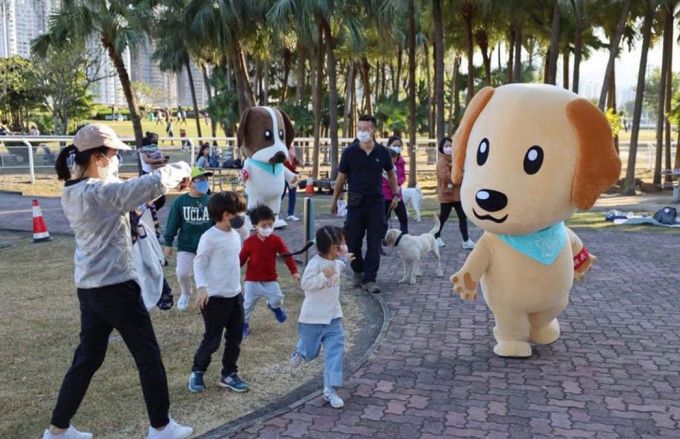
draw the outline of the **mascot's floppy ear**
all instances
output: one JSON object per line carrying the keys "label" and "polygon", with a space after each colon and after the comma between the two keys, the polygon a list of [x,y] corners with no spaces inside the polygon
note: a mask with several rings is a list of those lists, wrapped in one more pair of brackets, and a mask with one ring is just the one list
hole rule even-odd
{"label": "mascot's floppy ear", "polygon": [[566,114],[569,120],[578,140],[578,156],[574,179],[572,185],[572,200],[575,206],[580,209],[588,209],[593,206],[600,194],[612,186],[620,178],[621,166],[621,161],[614,147],[612,131],[606,117],[595,105],[584,99],[579,98],[571,101],[566,105]]}
{"label": "mascot's floppy ear", "polygon": [[285,128],[285,136],[286,148],[290,149],[296,134],[295,130],[291,121],[287,114],[283,111],[279,109],[278,111],[281,113],[284,122]]}
{"label": "mascot's floppy ear", "polygon": [[248,117],[251,111],[251,108],[248,108],[242,113],[239,124],[237,134],[237,147],[244,147],[247,124]]}
{"label": "mascot's floppy ear", "polygon": [[452,164],[452,182],[455,184],[461,184],[463,176],[463,169],[466,153],[466,149],[470,133],[475,122],[493,95],[495,90],[491,87],[483,87],[472,99],[468,105],[460,124],[453,137],[452,142],[452,153],[453,157]]}

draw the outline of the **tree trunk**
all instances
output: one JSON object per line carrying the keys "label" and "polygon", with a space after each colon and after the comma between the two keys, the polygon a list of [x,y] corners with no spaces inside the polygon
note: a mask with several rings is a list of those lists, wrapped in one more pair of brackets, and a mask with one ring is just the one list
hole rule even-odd
{"label": "tree trunk", "polygon": [[515,55],[513,78],[514,82],[522,82],[522,76],[521,78],[522,70],[521,61],[522,39],[522,31],[523,25],[520,21],[515,36],[515,44],[514,57]]}
{"label": "tree trunk", "polygon": [[601,110],[604,110],[605,106],[607,92],[610,86],[611,78],[613,74],[614,64],[621,38],[624,30],[625,24],[631,5],[631,0],[626,0],[618,23],[614,37],[611,42],[609,58],[606,69],[598,105]]}
{"label": "tree trunk", "polygon": [[474,8],[473,4],[466,0],[462,5],[462,13],[465,24],[466,40],[468,67],[467,89],[466,104],[470,102],[474,94],[474,68],[473,57],[474,53],[473,42],[472,19]]}
{"label": "tree trunk", "polygon": [[431,83],[431,73],[430,64],[429,47],[426,43],[424,47],[425,55],[424,60],[426,68],[426,90],[428,98],[428,102],[427,106],[428,112],[428,134],[429,138],[433,138],[435,129],[434,124],[434,110],[433,97]]}
{"label": "tree trunk", "polygon": [[458,82],[458,78],[461,61],[461,57],[456,56],[454,60],[453,72],[452,73],[451,96],[451,105],[449,123],[449,133],[453,133],[458,123],[460,115],[460,106]]}
{"label": "tree trunk", "polygon": [[370,64],[368,61],[366,56],[363,56],[361,60],[361,71],[362,85],[364,89],[365,105],[365,114],[373,114],[371,99],[370,73]]}
{"label": "tree trunk", "polygon": [[397,74],[395,79],[396,83],[395,88],[395,95],[398,102],[399,99],[400,87],[401,83],[401,79],[403,59],[402,58],[403,52],[401,46],[398,46],[397,55]]}
{"label": "tree trunk", "polygon": [[381,67],[381,89],[380,94],[383,98],[386,94],[387,87],[386,85],[387,81],[386,70],[386,65],[383,63]]}
{"label": "tree trunk", "polygon": [[513,27],[510,32],[510,38],[508,46],[509,46],[508,54],[507,69],[507,83],[511,83],[515,81],[513,81],[513,62],[514,58],[515,36],[516,33]]}
{"label": "tree trunk", "polygon": [[669,54],[668,46],[673,46],[672,37],[673,15],[667,8],[664,8],[665,12],[664,16],[663,39],[663,50],[658,109],[656,135],[656,154],[655,167],[653,179],[653,183],[657,185],[661,185],[661,172],[663,153],[663,141],[664,139],[663,132],[665,116],[665,103],[667,79],[666,77],[670,72],[672,77],[672,69],[669,61],[668,52]]}
{"label": "tree trunk", "polygon": [[268,106],[269,104],[269,69],[266,63],[263,67],[262,71],[263,79],[263,105]]}
{"label": "tree trunk", "polygon": [[[667,170],[671,170],[671,126],[670,121],[666,115],[669,115],[671,111],[671,102],[673,95],[672,82],[673,76],[672,67],[674,22],[674,17],[673,12],[675,8],[675,1],[664,4],[670,23],[668,30],[669,34],[668,37],[669,43],[665,50],[667,51],[666,55],[668,59],[668,67],[666,79],[666,83],[665,112],[664,116],[665,124],[665,167]],[[668,173],[665,177],[665,183],[673,183],[673,176]]]}
{"label": "tree trunk", "polygon": [[435,75],[436,115],[437,140],[441,139],[446,136],[445,131],[445,121],[444,110],[445,92],[444,81],[445,77],[444,64],[444,41],[443,26],[441,4],[441,0],[433,0],[433,16],[435,23],[434,35]]}
{"label": "tree trunk", "polygon": [[642,31],[643,37],[636,89],[636,94],[633,112],[633,119],[631,129],[631,137],[625,181],[622,190],[622,195],[635,195],[635,171],[638,142],[642,109],[645,80],[647,61],[650,43],[652,25],[654,18],[653,8],[647,3]]}
{"label": "tree trunk", "polygon": [[350,116],[352,108],[352,103],[351,103],[354,98],[352,94],[352,85],[355,80],[355,64],[352,60],[349,63],[346,84],[344,107],[343,116],[343,137],[349,137],[351,132],[349,131],[350,127]]}
{"label": "tree trunk", "polygon": [[492,79],[491,78],[491,57],[488,50],[489,49],[488,42],[488,34],[485,28],[481,28],[475,32],[475,39],[482,55],[485,74],[486,85],[491,86]]}
{"label": "tree trunk", "polygon": [[202,134],[200,120],[196,95],[195,86],[190,64],[190,60],[187,58],[185,66],[187,73],[192,100],[193,105],[198,137],[202,137]]}
{"label": "tree trunk", "polygon": [[[616,93],[616,79],[615,70],[614,70],[611,77],[610,90],[608,96],[607,104],[607,108],[611,109],[614,114],[618,114],[617,110]],[[620,153],[619,146],[619,138],[618,133],[614,133],[614,138],[613,138],[615,149],[618,155]]]}
{"label": "tree trunk", "polygon": [[408,68],[409,72],[408,83],[409,117],[409,170],[408,187],[415,187],[417,183],[416,172],[416,90],[415,82],[416,64],[415,29],[415,0],[408,0]]}
{"label": "tree trunk", "polygon": [[[204,64],[201,64],[201,68],[205,86],[208,97],[208,102],[212,101],[212,90],[210,84],[210,80],[207,73],[207,70]],[[211,114],[210,116],[211,132],[212,137],[216,137],[216,124]]]}
{"label": "tree trunk", "polygon": [[582,56],[582,25],[581,18],[578,12],[576,12],[577,16],[576,23],[576,27],[574,37],[574,52],[575,52],[573,69],[572,86],[572,91],[578,95],[579,90],[580,72],[580,64]]}
{"label": "tree trunk", "polygon": [[329,119],[331,167],[331,172],[330,176],[331,180],[336,180],[338,171],[338,153],[339,149],[338,134],[338,124],[337,103],[338,99],[337,92],[337,80],[336,63],[334,51],[335,41],[332,35],[330,25],[325,19],[321,20],[325,32],[327,64],[329,103]]}
{"label": "tree trunk", "polygon": [[[134,94],[132,90],[131,81],[124,63],[121,57],[116,52],[111,42],[105,40],[101,40],[107,50],[109,55],[116,70],[127,102],[131,120],[135,137],[135,144],[138,149],[142,147],[143,132],[140,118],[137,110],[137,106]],[[139,160],[139,155],[137,154],[138,171],[141,176],[141,164]]]}
{"label": "tree trunk", "polygon": [[319,25],[318,32],[318,48],[315,53],[316,57],[316,80],[314,86],[314,117],[315,121],[314,130],[313,159],[313,164],[312,177],[315,182],[319,177],[319,162],[320,144],[322,117],[322,99],[323,77],[324,49],[323,51],[323,30]]}
{"label": "tree trunk", "polygon": [[548,60],[548,74],[547,83],[555,85],[556,84],[557,64],[559,53],[560,18],[561,14],[559,6],[559,0],[554,0],[553,15],[550,50]]}
{"label": "tree trunk", "polygon": [[569,79],[570,69],[569,65],[570,59],[570,51],[568,45],[563,49],[563,89],[569,90],[570,86]]}
{"label": "tree trunk", "polygon": [[303,90],[305,86],[305,49],[302,43],[298,41],[297,52],[298,57],[297,62],[298,64],[296,88],[295,101],[296,104],[300,104],[302,100],[303,94]]}

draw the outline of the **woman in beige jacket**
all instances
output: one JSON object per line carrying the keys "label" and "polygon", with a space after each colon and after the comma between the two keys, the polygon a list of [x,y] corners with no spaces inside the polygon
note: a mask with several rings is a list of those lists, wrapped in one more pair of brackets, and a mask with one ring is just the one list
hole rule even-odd
{"label": "woman in beige jacket", "polygon": [[451,150],[452,144],[451,138],[445,137],[439,143],[438,149],[439,153],[437,165],[437,189],[438,199],[440,203],[440,230],[434,235],[440,248],[446,245],[441,238],[441,231],[450,214],[454,208],[459,219],[459,226],[462,237],[462,248],[467,249],[473,249],[475,244],[474,241],[470,240],[468,235],[467,218],[463,210],[460,198],[460,185],[454,185],[451,178],[452,160]]}

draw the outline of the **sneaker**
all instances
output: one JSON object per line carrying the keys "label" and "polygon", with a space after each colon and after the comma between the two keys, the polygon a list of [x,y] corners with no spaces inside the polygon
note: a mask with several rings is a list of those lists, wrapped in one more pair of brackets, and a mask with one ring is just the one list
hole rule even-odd
{"label": "sneaker", "polygon": [[287,220],[295,222],[299,221],[300,219],[294,215],[289,215],[287,218]]}
{"label": "sneaker", "polygon": [[475,242],[469,239],[467,241],[463,241],[461,245],[462,248],[465,249],[474,249],[475,245]]}
{"label": "sneaker", "polygon": [[268,309],[269,309],[274,313],[276,320],[280,323],[284,323],[287,319],[287,314],[283,308],[281,307],[276,308],[272,308],[270,304],[267,304]]}
{"label": "sneaker", "polygon": [[446,245],[442,239],[440,238],[442,237],[438,237],[437,239],[436,237],[436,242],[439,247],[445,247]]}
{"label": "sneaker", "polygon": [[341,408],[344,406],[344,402],[339,396],[336,391],[334,387],[328,387],[324,389],[323,396],[324,400],[330,403],[333,408]]}
{"label": "sneaker", "polygon": [[220,381],[218,382],[219,386],[228,388],[236,392],[240,393],[248,391],[250,389],[248,384],[241,380],[239,376],[235,372],[226,377],[221,377]]}
{"label": "sneaker", "polygon": [[295,368],[299,367],[303,360],[302,356],[298,353],[297,348],[291,355],[289,361],[291,368]]}
{"label": "sneaker", "polygon": [[186,310],[188,306],[189,302],[189,296],[184,294],[181,294],[179,299],[177,305],[178,310]]}
{"label": "sneaker", "polygon": [[55,434],[46,429],[43,435],[42,439],[90,439],[93,437],[93,433],[79,431],[72,425],[61,434]]}
{"label": "sneaker", "polygon": [[243,337],[247,337],[250,333],[249,324],[247,323],[245,323],[243,329]]}
{"label": "sneaker", "polygon": [[363,286],[366,291],[373,294],[380,294],[381,291],[379,287],[376,283],[371,281],[364,284]]}
{"label": "sneaker", "polygon": [[156,429],[152,427],[149,427],[148,439],[183,439],[189,437],[193,432],[193,428],[187,426],[183,426],[179,424],[170,417],[168,424],[161,430]]}
{"label": "sneaker", "polygon": [[204,377],[204,372],[195,371],[191,373],[189,384],[189,391],[196,393],[201,392],[205,390]]}
{"label": "sneaker", "polygon": [[362,273],[354,272],[353,275],[353,285],[355,288],[363,286],[362,285]]}

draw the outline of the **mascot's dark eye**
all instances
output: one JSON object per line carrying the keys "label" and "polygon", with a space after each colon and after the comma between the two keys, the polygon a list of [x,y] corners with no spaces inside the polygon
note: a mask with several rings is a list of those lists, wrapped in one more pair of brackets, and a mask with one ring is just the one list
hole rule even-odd
{"label": "mascot's dark eye", "polygon": [[487,138],[484,138],[480,143],[477,153],[477,163],[479,166],[483,166],[486,162],[488,158],[489,152],[489,142]]}
{"label": "mascot's dark eye", "polygon": [[544,155],[542,148],[539,146],[532,146],[527,152],[525,156],[523,165],[526,173],[530,175],[536,174],[540,169],[543,163]]}
{"label": "mascot's dark eye", "polygon": [[271,131],[269,130],[265,130],[264,132],[264,136],[265,140],[269,141],[273,140],[273,136]]}
{"label": "mascot's dark eye", "polygon": [[284,140],[284,134],[283,130],[279,130],[279,136],[280,140]]}

